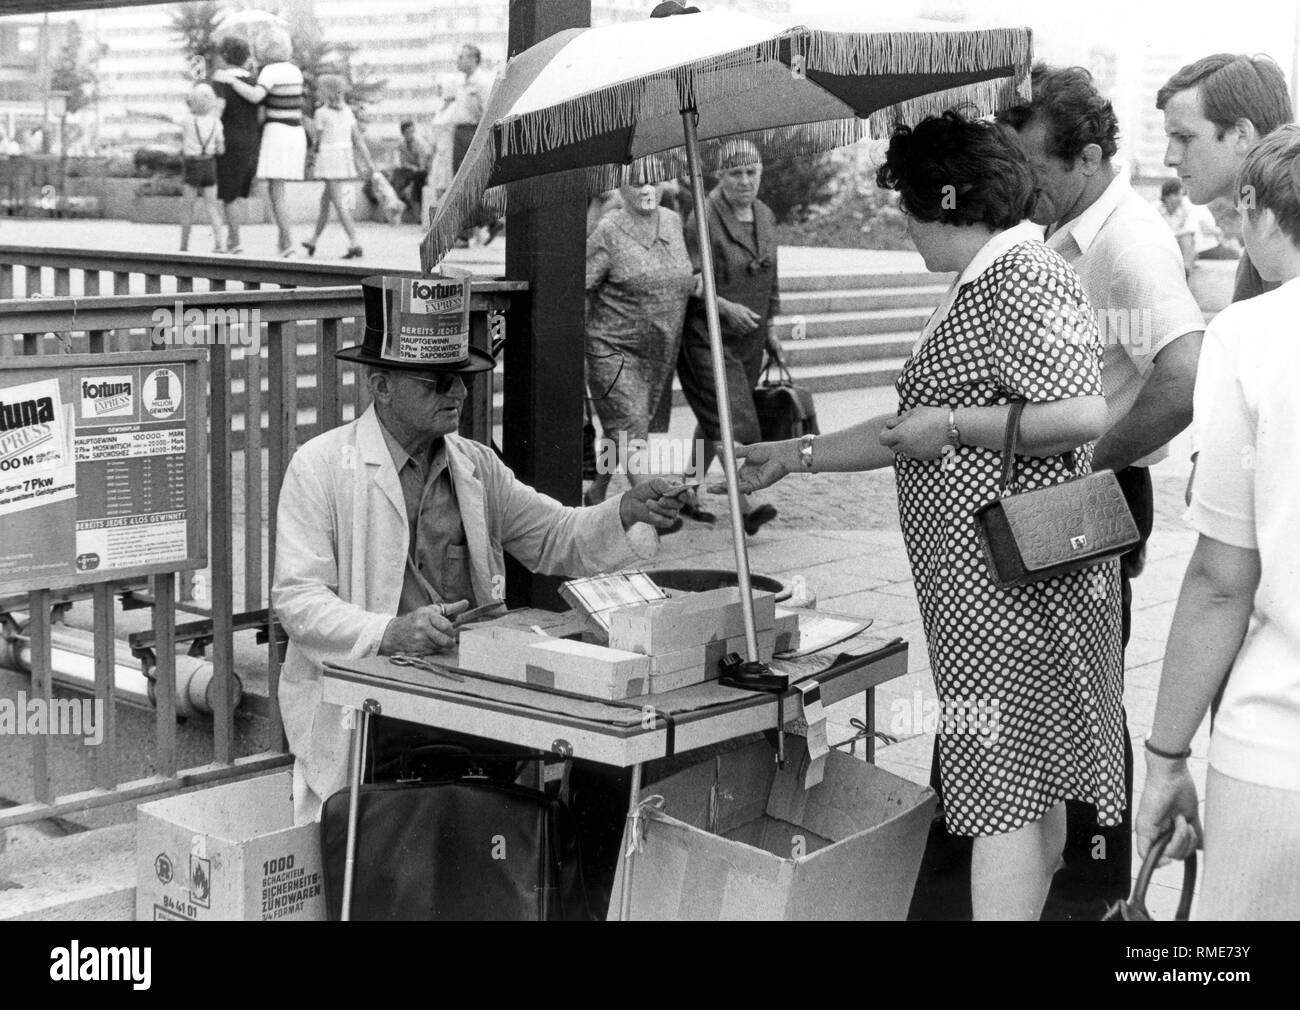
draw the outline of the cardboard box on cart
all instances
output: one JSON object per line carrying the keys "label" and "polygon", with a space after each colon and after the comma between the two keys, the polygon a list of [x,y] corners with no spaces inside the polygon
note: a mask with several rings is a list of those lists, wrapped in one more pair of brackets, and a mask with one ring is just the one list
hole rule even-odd
{"label": "cardboard box on cart", "polygon": [[[646,816],[643,846],[635,855],[631,912],[633,919],[700,920],[905,920],[936,804],[934,792],[836,750],[829,753],[822,783],[805,792],[802,785],[806,749],[802,738],[788,735],[786,768],[776,769],[772,748],[763,740],[708,760],[643,788],[642,797],[663,796],[663,809]],[[608,916],[617,919],[624,861],[620,860]],[[630,843],[625,833],[622,852]]]}
{"label": "cardboard box on cart", "polygon": [[243,920],[321,921],[325,919],[319,824],[293,825],[292,776],[287,770],[140,805],[137,811],[137,868],[136,919],[216,921]]}

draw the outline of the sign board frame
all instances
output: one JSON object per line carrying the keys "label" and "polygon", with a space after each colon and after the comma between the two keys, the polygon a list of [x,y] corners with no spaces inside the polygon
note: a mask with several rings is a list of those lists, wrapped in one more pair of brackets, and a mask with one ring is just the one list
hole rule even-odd
{"label": "sign board frame", "polygon": [[[56,484],[54,501],[11,509],[11,491],[22,472],[0,472],[0,598],[45,589],[63,589],[206,568],[208,563],[207,464],[207,415],[208,349],[169,348],[165,350],[62,355],[37,355],[0,359],[0,402],[7,402],[19,422],[38,420],[51,398],[60,414],[47,428],[53,433],[46,446],[64,439],[76,477],[72,494]],[[83,471],[104,475],[95,461],[74,462],[78,452],[89,452],[90,442],[78,443],[92,434],[102,444],[121,441],[110,448],[104,459],[120,459],[116,481],[121,496],[143,496],[143,488],[129,470],[155,466],[150,460],[159,459],[165,487],[158,494],[175,499],[180,468],[166,463],[167,453],[150,452],[166,437],[176,442],[176,429],[184,431],[184,557],[120,566],[78,567],[88,552],[78,550],[79,498],[88,485],[108,503],[112,489],[82,483]],[[47,559],[32,555],[37,570],[5,564],[14,557],[12,534],[31,526],[34,513],[64,527],[56,536],[68,538],[67,568],[51,565]],[[11,402],[5,394],[17,387],[52,393],[51,383],[57,383],[58,396],[27,401],[37,408]],[[138,517],[132,526],[137,529],[161,529]],[[170,551],[177,551],[174,520],[165,521],[172,531]],[[181,392],[180,403],[174,402],[174,390]],[[166,515],[166,509],[141,514]],[[12,409],[27,410],[27,415],[15,414]]]}

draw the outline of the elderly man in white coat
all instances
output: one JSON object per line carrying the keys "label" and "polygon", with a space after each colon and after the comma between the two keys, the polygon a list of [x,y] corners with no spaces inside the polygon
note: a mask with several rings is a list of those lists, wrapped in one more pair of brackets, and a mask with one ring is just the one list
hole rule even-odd
{"label": "elderly man in white coat", "polygon": [[338,358],[361,363],[374,404],[358,419],[312,439],[298,450],[287,469],[279,500],[273,607],[290,640],[278,690],[282,715],[294,763],[295,818],[300,822],[318,818],[323,800],[346,785],[350,741],[340,708],[322,703],[321,664],[328,657],[439,653],[456,645],[455,615],[504,599],[506,552],[537,573],[580,575],[616,569],[656,553],[659,529],[671,526],[688,495],[661,478],[591,508],[569,508],[519,482],[489,448],[456,434],[468,379],[493,367],[491,355],[469,346],[467,332],[439,333],[457,326],[431,325],[428,309],[440,307],[411,278],[372,278],[363,283],[367,321],[364,344],[337,351]]}

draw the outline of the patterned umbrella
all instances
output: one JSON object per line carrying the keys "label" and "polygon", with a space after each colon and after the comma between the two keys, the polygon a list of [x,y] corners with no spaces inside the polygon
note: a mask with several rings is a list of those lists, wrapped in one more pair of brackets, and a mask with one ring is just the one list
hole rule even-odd
{"label": "patterned umbrella", "polygon": [[741,13],[703,13],[667,2],[646,20],[559,32],[509,61],[486,104],[485,114],[422,246],[422,268],[431,270],[482,206],[500,213],[507,198],[516,206],[594,194],[617,186],[635,169],[654,181],[687,174],[692,180],[725,470],[750,664],[758,660],[745,536],[741,517],[701,172],[700,141],[744,136],[775,157],[821,152],[964,103],[983,115],[1028,98],[1031,34],[1026,28],[977,28],[922,21],[878,23],[874,29],[854,25],[780,24]]}

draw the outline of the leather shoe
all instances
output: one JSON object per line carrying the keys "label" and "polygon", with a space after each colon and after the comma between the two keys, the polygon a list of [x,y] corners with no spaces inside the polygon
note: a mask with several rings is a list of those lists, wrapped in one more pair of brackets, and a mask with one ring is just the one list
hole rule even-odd
{"label": "leather shoe", "polygon": [[697,506],[691,505],[684,505],[679,514],[684,518],[707,524],[714,524],[717,518],[714,513],[701,509]]}
{"label": "leather shoe", "polygon": [[764,525],[777,517],[778,513],[774,506],[767,504],[762,504],[743,517],[743,523],[746,534],[753,535]]}

